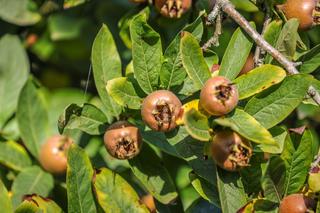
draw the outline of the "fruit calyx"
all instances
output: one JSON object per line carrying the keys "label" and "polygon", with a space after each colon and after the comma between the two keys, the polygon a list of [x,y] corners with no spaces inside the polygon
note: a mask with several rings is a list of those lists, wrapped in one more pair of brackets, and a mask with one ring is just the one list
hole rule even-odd
{"label": "fruit calyx", "polygon": [[156,105],[156,109],[153,110],[152,113],[154,117],[154,118],[157,122],[158,128],[160,129],[165,125],[167,125],[169,129],[172,122],[172,120],[175,120],[175,116],[173,112],[174,112],[174,108],[173,104],[170,104],[163,100],[159,100]]}
{"label": "fruit calyx", "polygon": [[171,18],[180,18],[184,12],[185,13],[191,6],[192,0],[155,0],[155,5],[156,7],[160,12],[163,16]]}
{"label": "fruit calyx", "polygon": [[225,102],[230,99],[232,88],[231,86],[234,84],[229,83],[231,84],[222,84],[218,86],[215,87],[216,90],[215,95],[216,93],[216,98],[221,101],[222,104],[225,105]]}
{"label": "fruit calyx", "polygon": [[245,143],[241,142],[242,143],[236,143],[232,146],[231,147],[230,153],[231,153],[228,158],[234,165],[236,167],[245,167],[250,166],[249,162],[252,155],[252,151],[251,147],[247,146]]}
{"label": "fruit calyx", "polygon": [[126,121],[118,121],[110,126],[105,133],[104,138],[104,143],[106,148],[110,155],[118,159],[129,159],[137,155],[140,151],[142,143],[142,137],[141,137],[139,129],[135,126],[131,124]]}

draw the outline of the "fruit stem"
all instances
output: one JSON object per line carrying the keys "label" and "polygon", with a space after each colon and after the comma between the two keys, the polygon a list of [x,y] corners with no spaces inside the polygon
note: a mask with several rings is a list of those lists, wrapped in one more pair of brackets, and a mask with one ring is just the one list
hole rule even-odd
{"label": "fruit stem", "polygon": [[[299,72],[296,68],[294,63],[288,59],[276,49],[267,42],[250,24],[234,7],[234,5],[228,0],[217,0],[215,4],[219,4],[221,9],[227,14],[236,22],[240,25],[243,30],[246,31],[249,36],[253,39],[255,43],[268,53],[281,64],[283,65],[289,74],[299,74]],[[313,86],[310,86],[308,90],[308,94],[320,107],[320,95],[317,91]],[[208,18],[210,14],[214,12],[214,10],[211,10],[213,11],[209,14]],[[209,19],[207,20],[210,21]]]}

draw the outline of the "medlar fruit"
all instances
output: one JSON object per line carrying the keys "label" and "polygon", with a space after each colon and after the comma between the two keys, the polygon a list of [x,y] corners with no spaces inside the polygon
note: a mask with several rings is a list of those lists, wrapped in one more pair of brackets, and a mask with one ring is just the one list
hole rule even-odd
{"label": "medlar fruit", "polygon": [[296,18],[299,20],[299,29],[304,30],[308,29],[311,27],[320,23],[320,5],[319,0],[287,0],[285,4],[279,5],[276,7],[284,13],[287,19]]}
{"label": "medlar fruit", "polygon": [[239,76],[247,73],[255,68],[254,63],[254,57],[252,53],[250,53],[242,69],[238,75]]}
{"label": "medlar fruit", "polygon": [[67,165],[67,151],[72,143],[73,143],[72,139],[66,136],[58,135],[57,135],[50,137],[42,146],[40,152],[39,161],[43,168],[47,171],[54,174],[62,174],[66,171]]}
{"label": "medlar fruit", "polygon": [[139,129],[135,126],[125,121],[118,121],[110,126],[106,131],[104,135],[104,144],[109,154],[115,158],[123,160],[124,159],[129,159],[134,157],[139,154],[142,144],[142,138]]}
{"label": "medlar fruit", "polygon": [[144,100],[142,105],[141,114],[143,121],[153,130],[165,132],[173,130],[177,126],[176,121],[179,118],[182,104],[175,94],[167,90],[158,90],[148,95]]}
{"label": "medlar fruit", "polygon": [[155,0],[154,2],[155,6],[162,15],[169,18],[179,18],[190,8],[192,4],[192,0]]}
{"label": "medlar fruit", "polygon": [[241,169],[241,168],[249,166],[250,157],[252,156],[252,150],[250,142],[239,135],[237,133],[230,130],[225,130],[217,133],[213,138],[211,146],[211,153],[214,160],[218,166],[228,171],[236,171]]}
{"label": "medlar fruit", "polygon": [[224,115],[230,112],[237,106],[238,100],[238,91],[235,85],[230,82],[227,78],[221,76],[217,76],[209,79],[205,84],[201,91],[200,96],[200,106],[207,112],[211,115],[218,116]]}
{"label": "medlar fruit", "polygon": [[315,202],[313,199],[306,197],[302,194],[292,194],[287,196],[281,201],[279,209],[279,213],[301,213],[312,212],[309,210],[312,210],[315,206],[316,203]]}

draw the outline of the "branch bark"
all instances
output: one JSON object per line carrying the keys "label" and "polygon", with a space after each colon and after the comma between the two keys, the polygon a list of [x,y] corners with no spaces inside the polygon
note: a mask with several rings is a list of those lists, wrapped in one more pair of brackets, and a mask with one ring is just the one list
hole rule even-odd
{"label": "branch bark", "polygon": [[[219,4],[220,8],[227,14],[237,23],[238,23],[243,30],[251,37],[258,46],[267,52],[275,59],[281,64],[282,64],[289,74],[299,74],[299,73],[295,66],[295,63],[289,60],[276,49],[272,46],[253,28],[251,26],[247,20],[234,8],[233,4],[228,1],[230,0],[217,0],[216,4]],[[310,86],[309,91],[308,89],[308,94],[319,106],[320,104],[320,96],[319,94],[313,86]]]}

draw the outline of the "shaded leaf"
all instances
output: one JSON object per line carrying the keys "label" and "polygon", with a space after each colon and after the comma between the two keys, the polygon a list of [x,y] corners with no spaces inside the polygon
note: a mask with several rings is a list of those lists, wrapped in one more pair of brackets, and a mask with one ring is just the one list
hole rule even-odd
{"label": "shaded leaf", "polygon": [[[166,168],[162,164],[160,159],[152,149],[145,144],[142,150],[139,155],[134,158],[129,160],[130,167],[133,174],[137,177],[140,182],[148,191],[150,193],[160,202],[164,204],[167,204],[171,202],[176,199],[178,195],[173,181],[171,178],[169,173]],[[147,162],[153,162],[151,163],[145,163]]]}
{"label": "shaded leaf", "polygon": [[303,62],[299,69],[300,72],[303,73],[310,73],[314,71],[320,67],[320,44],[314,47],[306,53],[301,56],[298,60],[299,61]]}
{"label": "shaded leaf", "polygon": [[192,172],[189,174],[190,181],[192,185],[199,194],[201,197],[218,207],[220,206],[219,194],[217,186],[217,184],[214,185],[210,183]]}

